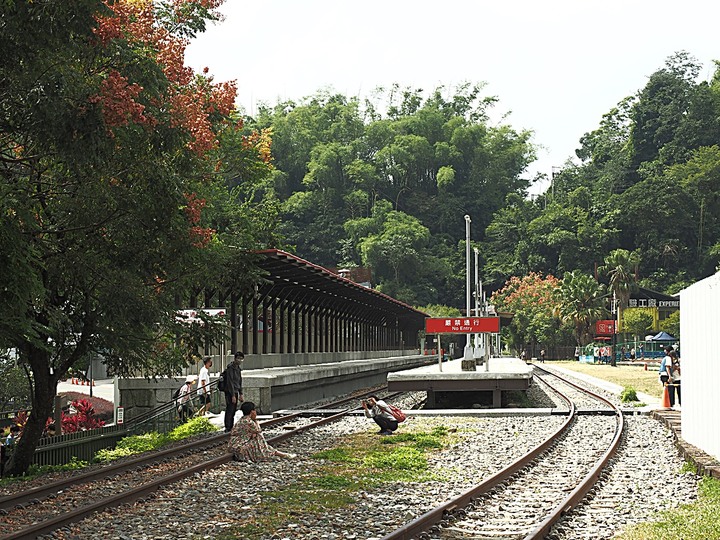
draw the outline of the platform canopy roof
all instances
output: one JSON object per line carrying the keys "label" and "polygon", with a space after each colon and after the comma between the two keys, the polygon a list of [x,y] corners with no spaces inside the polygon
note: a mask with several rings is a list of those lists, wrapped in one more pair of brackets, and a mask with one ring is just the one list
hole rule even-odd
{"label": "platform canopy roof", "polygon": [[326,269],[284,251],[274,249],[255,251],[259,258],[256,264],[268,274],[269,285],[274,291],[283,290],[285,294],[300,295],[305,302],[328,303],[337,307],[353,308],[376,312],[420,327],[424,327],[424,320],[428,315],[402,302],[380,292],[358,284]]}

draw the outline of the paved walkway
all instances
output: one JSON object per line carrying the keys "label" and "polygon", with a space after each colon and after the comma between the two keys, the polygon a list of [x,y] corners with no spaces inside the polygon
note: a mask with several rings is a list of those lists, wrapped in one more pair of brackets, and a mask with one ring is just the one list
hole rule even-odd
{"label": "paved walkway", "polygon": [[70,380],[66,381],[62,381],[58,384],[57,393],[70,392],[77,392],[90,395],[91,391],[93,396],[101,398],[114,404],[114,379],[106,379],[104,380],[95,380],[95,385],[91,387],[87,385],[73,384]]}

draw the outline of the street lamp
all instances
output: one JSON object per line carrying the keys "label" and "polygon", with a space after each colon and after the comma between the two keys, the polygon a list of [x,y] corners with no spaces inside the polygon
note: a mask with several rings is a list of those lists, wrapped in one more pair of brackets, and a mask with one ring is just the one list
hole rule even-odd
{"label": "street lamp", "polygon": [[[466,316],[471,317],[471,288],[470,265],[471,258],[470,254],[471,250],[470,241],[470,228],[471,220],[470,216],[466,214],[464,218],[466,222]],[[473,359],[473,352],[470,343],[470,332],[466,336],[466,343],[463,356],[465,360],[469,360]]]}

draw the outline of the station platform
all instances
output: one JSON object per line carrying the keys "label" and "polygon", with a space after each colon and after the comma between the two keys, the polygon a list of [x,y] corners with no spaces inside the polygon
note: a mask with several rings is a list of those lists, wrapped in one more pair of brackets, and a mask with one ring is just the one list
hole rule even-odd
{"label": "station platform", "polygon": [[503,357],[499,358],[490,358],[486,364],[476,366],[476,371],[463,371],[461,359],[419,367],[414,369],[399,371],[387,375],[388,391],[427,391],[428,407],[436,407],[438,392],[492,392],[492,407],[497,408],[502,406],[502,393],[508,391],[526,391],[530,386],[532,379],[532,367],[518,358]]}
{"label": "station platform", "polygon": [[354,391],[360,388],[383,384],[389,372],[425,365],[433,359],[426,355],[415,354],[402,356],[344,361],[288,367],[243,370],[243,383],[244,399],[255,402],[263,413],[267,414],[279,409],[292,407],[303,403],[307,403]]}

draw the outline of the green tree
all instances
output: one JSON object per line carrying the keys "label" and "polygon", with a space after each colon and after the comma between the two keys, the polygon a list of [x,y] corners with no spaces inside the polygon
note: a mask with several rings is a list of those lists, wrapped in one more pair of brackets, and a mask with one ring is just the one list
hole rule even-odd
{"label": "green tree", "polygon": [[[598,271],[609,278],[609,287],[620,311],[627,306],[631,293],[635,287],[637,279],[636,276],[637,269],[640,262],[640,257],[636,254],[623,249],[616,249],[606,256],[604,261],[604,265],[598,268]],[[617,317],[622,317],[620,312]]]}
{"label": "green tree", "polygon": [[279,230],[286,244],[299,255],[325,265],[360,263],[361,244],[368,234],[358,234],[356,228],[370,224],[379,205],[389,203],[391,209],[415,217],[431,235],[425,244],[434,246],[432,252],[420,248],[417,255],[425,262],[410,282],[395,279],[395,273],[376,268],[380,288],[410,297],[416,294],[421,302],[443,303],[455,298],[455,246],[464,237],[463,213],[471,213],[477,237],[483,235],[493,213],[503,206],[505,198],[511,192],[523,197],[530,183],[522,174],[535,155],[528,132],[518,132],[505,125],[489,125],[487,111],[497,99],[481,97],[482,85],[465,84],[453,89],[454,95],[441,88],[427,94],[420,89],[394,87],[380,90],[360,108],[358,101],[323,92],[300,101],[279,104],[273,108],[263,107],[252,126],[272,129],[276,190],[282,206],[282,223]]}
{"label": "green tree", "polygon": [[622,325],[623,331],[630,333],[634,337],[641,336],[644,340],[644,337],[648,332],[653,330],[653,324],[654,322],[652,313],[646,309],[642,308],[628,308],[623,314]]}
{"label": "green tree", "polygon": [[[636,287],[637,277],[637,270],[640,260],[638,255],[623,249],[616,249],[606,256],[604,261],[604,265],[597,269],[600,273],[609,277],[609,288],[612,293],[613,297],[614,306],[616,310],[616,321],[622,320],[622,311],[627,307],[632,290]],[[615,353],[612,357],[611,365],[615,366]]]}
{"label": "green tree", "polygon": [[186,363],[193,350],[186,339],[176,348],[175,336],[188,330],[175,320],[176,298],[181,298],[211,273],[216,254],[231,251],[211,224],[222,210],[209,199],[226,180],[217,174],[218,131],[237,129],[230,117],[235,95],[234,84],[215,84],[208,75],[194,75],[183,66],[185,40],[204,28],[205,20],[218,18],[203,2],[188,1],[173,7],[148,3],[115,2],[110,7],[98,0],[85,0],[71,4],[52,0],[45,2],[7,2],[0,4],[0,111],[0,247],[5,265],[0,277],[0,349],[16,349],[31,386],[32,413],[6,471],[15,475],[26,472],[47,419],[51,414],[57,383],[72,366],[84,364],[90,355],[102,353],[110,370],[119,375],[167,375]]}
{"label": "green tree", "polygon": [[666,332],[676,338],[680,339],[680,311],[675,311],[663,320],[660,321],[659,326],[660,330]]}
{"label": "green tree", "polygon": [[392,274],[388,277],[398,283],[410,276],[415,272],[420,262],[420,252],[427,244],[429,237],[429,232],[418,220],[401,212],[392,211],[387,214],[386,219],[379,234],[372,234],[361,241],[360,246],[363,264],[373,267],[379,278],[385,277],[384,272],[391,268]]}
{"label": "green tree", "polygon": [[[632,111],[632,126],[629,140],[631,149],[630,168],[627,175],[628,183],[625,187],[629,187],[640,179],[638,172],[643,164],[648,164],[657,160],[664,164],[671,164],[683,159],[683,152],[679,152],[677,147],[688,148],[684,145],[672,144],[676,139],[677,134],[687,115],[695,88],[694,82],[701,68],[692,57],[685,52],[679,52],[668,58],[664,68],[651,75]],[[677,150],[670,152],[670,146],[675,146]]]}
{"label": "green tree", "polygon": [[5,411],[26,409],[30,403],[30,387],[26,373],[22,368],[18,366],[14,351],[5,351],[0,353],[0,410]]}
{"label": "green tree", "polygon": [[590,341],[594,323],[606,314],[606,296],[604,292],[604,287],[591,276],[576,270],[565,274],[557,293],[558,304],[557,313],[562,320],[572,324],[577,345],[582,345]]}

